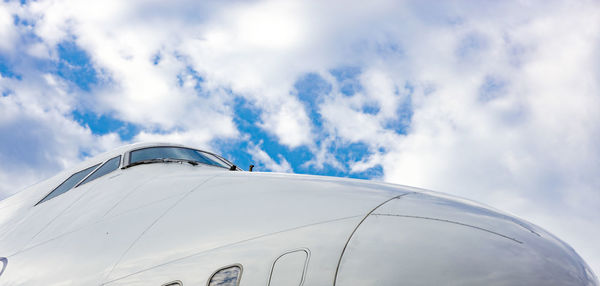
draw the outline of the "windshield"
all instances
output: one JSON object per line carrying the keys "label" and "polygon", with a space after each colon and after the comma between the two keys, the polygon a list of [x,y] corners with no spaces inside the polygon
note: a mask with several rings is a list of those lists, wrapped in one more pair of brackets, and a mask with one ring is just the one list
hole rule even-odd
{"label": "windshield", "polygon": [[188,148],[180,147],[151,147],[132,151],[129,158],[129,165],[146,160],[161,159],[168,159],[187,160],[199,163],[215,166],[226,168],[230,168],[231,164],[220,159],[215,155],[205,152]]}

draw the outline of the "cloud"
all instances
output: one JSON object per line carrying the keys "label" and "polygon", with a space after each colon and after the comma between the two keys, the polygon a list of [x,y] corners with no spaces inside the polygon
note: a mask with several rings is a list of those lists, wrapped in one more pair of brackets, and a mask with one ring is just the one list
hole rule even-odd
{"label": "cloud", "polygon": [[289,173],[293,172],[292,167],[286,159],[281,156],[278,158],[280,162],[277,162],[263,150],[260,145],[250,145],[247,150],[248,152],[256,162],[256,169],[259,171],[264,171],[264,167],[265,168],[270,171],[277,172],[285,173]]}
{"label": "cloud", "polygon": [[[281,142],[293,148],[310,142],[310,123],[296,99],[288,94],[289,81],[293,79],[293,74],[286,73],[287,53],[304,42],[301,21],[297,21],[295,4],[275,1],[253,5],[231,2],[216,10],[209,5],[202,7],[188,3],[199,11],[197,17],[179,17],[191,8],[184,5],[167,8],[168,13],[156,12],[161,8],[141,2],[123,3],[119,1],[113,1],[83,4],[76,1],[48,2],[31,3],[27,15],[29,19],[36,20],[35,32],[50,48],[70,39],[89,54],[90,62],[100,73],[99,77],[107,83],[96,94],[94,107],[98,113],[113,112],[117,118],[158,130],[167,131],[187,125],[194,119],[179,115],[201,112],[206,115],[203,119],[206,126],[213,125],[212,119],[222,120],[221,115],[232,117],[221,107],[228,106],[220,90],[229,89],[239,96],[246,97],[253,101],[262,109],[261,126],[280,138]],[[203,89],[204,97],[197,97],[198,89]],[[235,136],[235,132],[228,132],[226,136]],[[210,136],[220,136],[219,131]],[[137,14],[140,10],[148,14]]]}
{"label": "cloud", "polygon": [[3,39],[0,43],[0,51],[11,50],[16,37],[18,35],[13,24],[14,20],[11,11],[14,5],[8,3],[2,2],[4,3],[0,3],[0,38]]}
{"label": "cloud", "polygon": [[0,199],[18,191],[23,187],[49,177],[57,172],[78,162],[85,158],[99,153],[122,144],[117,135],[112,132],[101,136],[94,135],[89,129],[80,125],[69,116],[71,101],[74,97],[65,90],[66,85],[54,76],[47,74],[36,77],[27,75],[20,79],[12,79],[0,78],[0,86],[11,90],[0,98],[0,132],[1,136],[0,145],[0,159],[3,163],[0,167]]}

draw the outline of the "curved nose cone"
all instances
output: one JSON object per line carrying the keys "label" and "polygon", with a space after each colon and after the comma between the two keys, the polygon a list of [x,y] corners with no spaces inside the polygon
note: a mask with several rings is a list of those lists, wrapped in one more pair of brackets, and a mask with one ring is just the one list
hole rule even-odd
{"label": "curved nose cone", "polygon": [[598,285],[597,279],[583,260],[566,244],[540,228],[518,219],[475,204],[428,194],[409,194],[389,201],[376,209],[359,225],[350,239],[341,258],[336,277],[336,285]]}

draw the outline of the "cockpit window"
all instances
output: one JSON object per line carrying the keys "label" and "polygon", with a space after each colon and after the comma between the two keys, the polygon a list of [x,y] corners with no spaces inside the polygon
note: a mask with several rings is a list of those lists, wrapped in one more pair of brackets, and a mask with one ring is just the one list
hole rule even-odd
{"label": "cockpit window", "polygon": [[209,158],[220,165],[225,168],[230,168],[231,166],[232,165],[228,164],[226,160],[221,157],[217,155],[206,152],[202,152],[203,155]]}
{"label": "cockpit window", "polygon": [[111,159],[106,162],[77,186],[82,185],[96,179],[109,173],[117,169],[119,169],[118,168],[120,164],[121,156],[118,156]]}
{"label": "cockpit window", "polygon": [[61,184],[57,187],[39,202],[36,205],[51,199],[64,193],[71,189],[91,172],[97,168],[101,164],[98,164],[78,172],[72,175]]}
{"label": "cockpit window", "polygon": [[138,163],[146,161],[166,159],[183,160],[194,163],[199,163],[226,168],[230,168],[231,164],[228,163],[212,154],[201,151],[188,148],[166,146],[168,147],[152,147],[131,151],[129,158],[129,165],[134,165]]}

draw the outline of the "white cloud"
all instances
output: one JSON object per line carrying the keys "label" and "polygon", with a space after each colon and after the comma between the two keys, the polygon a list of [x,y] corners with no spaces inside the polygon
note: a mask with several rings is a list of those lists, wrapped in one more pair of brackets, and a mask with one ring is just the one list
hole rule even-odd
{"label": "white cloud", "polygon": [[[102,71],[101,79],[110,81],[96,97],[94,106],[97,112],[111,112],[121,119],[154,129],[168,130],[188,125],[191,119],[181,115],[199,111],[205,115],[204,124],[213,126],[212,118],[232,115],[220,107],[227,103],[220,93],[213,91],[228,88],[256,103],[263,111],[260,119],[264,128],[280,138],[281,142],[293,148],[310,142],[311,134],[310,122],[295,98],[289,95],[288,89],[298,72],[285,66],[290,64],[289,55],[307,42],[301,15],[297,16],[300,8],[298,3],[275,1],[250,4],[231,2],[221,4],[217,7],[189,3],[172,7],[162,7],[142,2],[102,1],[86,3],[75,1],[39,1],[31,4],[26,16],[37,21],[35,32],[50,47],[62,41],[72,39],[89,54],[96,69]],[[196,84],[206,89],[208,97],[202,98],[196,96]],[[185,79],[191,68],[204,80],[197,82],[198,78]],[[32,47],[32,53],[42,54],[41,45]],[[217,132],[209,137],[222,136],[223,132]],[[234,136],[236,132],[225,132],[226,136]],[[197,8],[197,14],[188,10]],[[190,17],[181,16],[189,13]]]}
{"label": "white cloud", "polygon": [[291,166],[287,160],[280,155],[278,159],[279,159],[279,163],[275,161],[272,157],[261,148],[262,142],[258,145],[250,144],[249,143],[248,152],[256,162],[256,171],[268,171],[286,173],[290,173],[293,171]]}
{"label": "white cloud", "polygon": [[3,2],[0,5],[0,39],[3,39],[0,42],[0,51],[5,50],[12,50],[12,46],[17,35],[13,24],[14,20],[10,10],[13,10],[12,4]]}
{"label": "white cloud", "polygon": [[50,74],[38,76],[24,76],[22,80],[0,78],[0,87],[10,89],[10,94],[0,97],[0,159],[3,163],[0,167],[0,199],[15,193],[24,187],[51,176],[62,169],[69,167],[84,159],[82,153],[91,156],[123,144],[114,132],[100,136],[92,134],[89,128],[81,126],[70,117],[71,110],[70,106],[74,96],[65,91],[65,85]]}
{"label": "white cloud", "polygon": [[302,19],[300,19],[303,7],[300,3],[289,1],[267,1],[260,3],[253,3],[249,5],[239,5],[226,14],[233,19],[233,23],[227,21],[226,25],[232,25],[233,34],[230,30],[227,34],[235,38],[236,43],[235,47],[248,47],[268,52],[284,51],[296,48],[302,45],[307,39],[305,28]]}
{"label": "white cloud", "polygon": [[399,114],[397,114],[399,106],[405,99],[405,94],[395,94],[401,90],[401,89],[397,87],[390,74],[377,69],[373,69],[364,72],[361,76],[361,81],[364,85],[365,93],[369,95],[368,99],[373,100],[377,103],[377,107],[380,109],[377,115],[383,117],[381,119],[394,118]]}
{"label": "white cloud", "polygon": [[279,137],[279,142],[293,148],[302,145],[311,144],[312,135],[311,137],[310,120],[304,111],[304,107],[296,100],[292,98],[280,104],[275,105],[269,104],[270,113],[268,112],[262,116],[262,124],[259,125],[266,130],[271,131]]}

